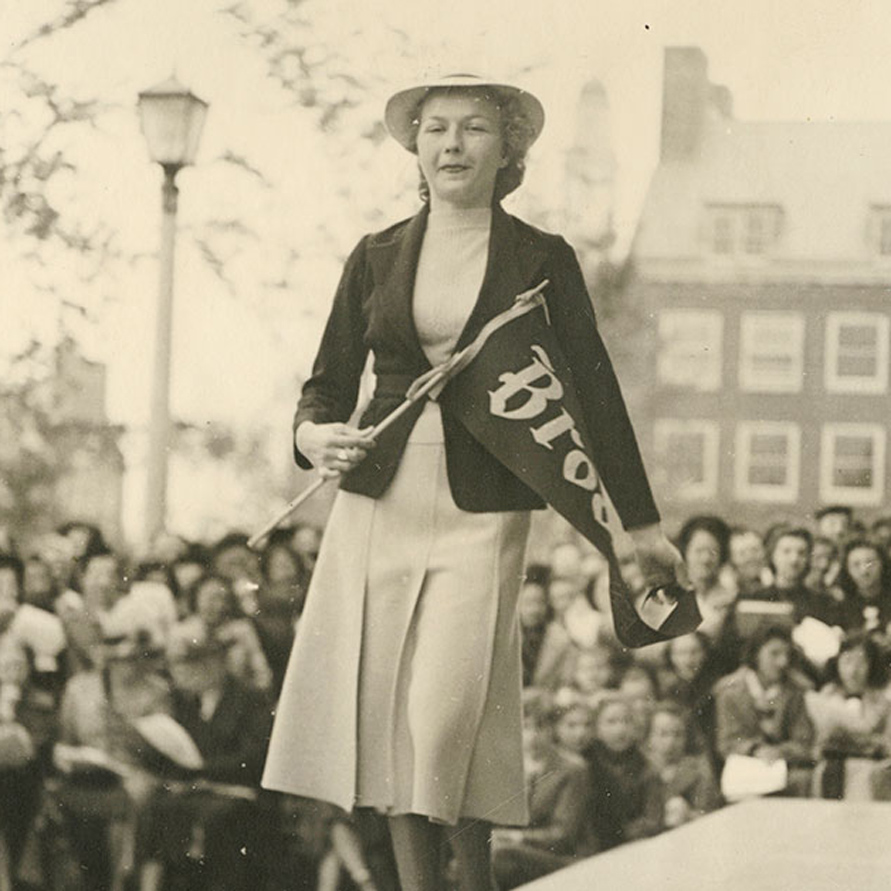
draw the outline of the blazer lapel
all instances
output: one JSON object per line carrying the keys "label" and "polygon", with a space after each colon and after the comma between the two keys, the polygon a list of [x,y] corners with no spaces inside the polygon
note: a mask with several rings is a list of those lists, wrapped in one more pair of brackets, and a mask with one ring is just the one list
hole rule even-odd
{"label": "blazer lapel", "polygon": [[414,323],[412,302],[418,260],[426,227],[429,208],[425,205],[390,241],[373,244],[369,250],[369,258],[372,266],[375,284],[375,299],[387,321],[388,331],[399,338],[419,367],[426,370],[431,367],[421,346]]}
{"label": "blazer lapel", "polygon": [[458,340],[457,349],[463,348],[474,339],[488,320],[511,306],[518,295],[541,281],[535,275],[540,272],[546,255],[540,246],[533,242],[523,240],[519,235],[512,218],[497,204],[493,209],[487,265],[479,296]]}

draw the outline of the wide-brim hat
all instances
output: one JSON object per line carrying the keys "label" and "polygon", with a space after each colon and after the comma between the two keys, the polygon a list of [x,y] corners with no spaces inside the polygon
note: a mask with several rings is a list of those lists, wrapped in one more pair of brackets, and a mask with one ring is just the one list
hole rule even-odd
{"label": "wide-brim hat", "polygon": [[386,104],[384,119],[389,133],[404,147],[410,151],[415,151],[416,112],[421,102],[430,91],[438,89],[487,89],[516,99],[529,126],[529,146],[537,139],[543,129],[545,118],[543,106],[535,95],[517,86],[471,74],[452,74],[400,90],[391,97]]}

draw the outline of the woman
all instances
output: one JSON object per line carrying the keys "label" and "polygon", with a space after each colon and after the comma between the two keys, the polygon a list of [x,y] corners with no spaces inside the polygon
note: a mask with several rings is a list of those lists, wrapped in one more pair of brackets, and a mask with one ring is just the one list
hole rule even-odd
{"label": "woman", "polygon": [[866,630],[885,634],[891,619],[891,566],[880,546],[866,538],[854,538],[846,544],[843,551],[837,584],[845,597],[839,607],[841,625],[845,631]]}
{"label": "woman", "polygon": [[[465,889],[490,889],[489,824],[526,824],[521,737],[520,657],[516,603],[531,510],[544,503],[474,439],[447,405],[419,401],[372,444],[361,433],[402,403],[408,384],[474,338],[487,320],[513,304],[515,296],[548,278],[550,321],[577,379],[586,383],[579,397],[594,432],[595,461],[643,560],[663,584],[677,556],[664,537],[620,392],[597,329],[576,257],[563,239],[542,233],[503,212],[499,201],[522,182],[525,152],[541,131],[545,115],[537,98],[516,88],[461,75],[399,92],[388,101],[385,117],[391,135],[418,158],[424,207],[416,217],[364,238],[348,259],[313,370],[294,417],[295,456],[299,464],[342,479],[327,527],[279,703],[264,779],[267,787],[387,813],[404,889],[436,888],[442,824],[460,827],[451,838]],[[376,391],[358,426],[348,426],[369,349],[375,356]]]}
{"label": "woman", "polygon": [[806,709],[803,691],[790,679],[792,644],[789,632],[780,626],[766,626],[757,630],[749,642],[744,663],[737,671],[716,683],[715,692],[717,750],[724,760],[731,754],[748,755],[770,763],[783,758],[789,765],[788,794],[806,796],[810,788],[814,731]]}

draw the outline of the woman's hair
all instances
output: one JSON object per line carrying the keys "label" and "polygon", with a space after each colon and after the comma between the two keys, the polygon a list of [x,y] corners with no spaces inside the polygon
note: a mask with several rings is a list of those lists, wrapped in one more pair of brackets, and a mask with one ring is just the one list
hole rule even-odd
{"label": "woman's hair", "polygon": [[306,568],[300,555],[290,544],[290,534],[287,539],[281,538],[267,544],[260,556],[260,569],[261,577],[264,581],[269,582],[269,569],[272,558],[276,551],[283,551],[292,561],[296,570],[297,582],[302,585],[306,580]]}
{"label": "woman's hair", "polygon": [[777,625],[764,625],[756,630],[746,645],[743,656],[743,663],[752,669],[756,669],[758,656],[763,647],[773,640],[780,640],[791,648],[792,644],[791,632],[785,627]]}
{"label": "woman's hair", "polygon": [[[410,150],[417,155],[417,133],[424,104],[433,96],[472,92],[484,96],[494,102],[499,109],[502,140],[507,164],[497,172],[493,200],[496,204],[518,187],[524,179],[526,154],[535,136],[535,129],[523,112],[521,103],[510,93],[491,86],[473,86],[469,87],[440,87],[429,90],[419,102],[412,116],[413,131]],[[418,189],[421,200],[425,203],[429,203],[429,186],[421,171]]]}
{"label": "woman's hair", "polygon": [[810,556],[812,552],[814,539],[812,533],[804,527],[797,527],[785,524],[778,524],[772,528],[766,541],[767,559],[770,567],[775,573],[776,569],[773,559],[774,552],[781,539],[788,537],[797,538],[805,542],[807,549],[807,558],[804,572],[805,576],[810,569]]}
{"label": "woman's hair", "polygon": [[672,660],[672,655],[675,642],[685,637],[693,637],[698,641],[703,650],[704,655],[707,657],[711,651],[712,645],[710,638],[700,630],[696,629],[688,634],[672,638],[667,641],[663,654],[663,664],[674,671],[674,664]]}
{"label": "woman's hair", "polygon": [[722,565],[729,561],[729,546],[730,530],[728,524],[719,517],[712,515],[699,515],[690,518],[685,522],[677,536],[677,543],[682,556],[686,555],[687,549],[694,534],[699,531],[704,531],[713,537],[717,542],[719,551],[719,560]]}
{"label": "woman's hair", "polygon": [[852,632],[845,636],[841,643],[838,655],[831,660],[827,666],[827,682],[841,683],[838,668],[839,657],[844,653],[855,649],[862,648],[868,664],[867,687],[874,689],[882,689],[888,681],[888,667],[885,653],[877,641],[871,635],[861,632]]}
{"label": "woman's hair", "polygon": [[848,558],[853,551],[862,548],[867,548],[875,552],[881,565],[881,583],[882,591],[887,595],[891,588],[891,563],[888,559],[884,550],[877,542],[864,536],[857,536],[847,541],[840,556],[840,566],[837,583],[847,598],[853,598],[858,596],[857,586],[850,574],[848,568]]}

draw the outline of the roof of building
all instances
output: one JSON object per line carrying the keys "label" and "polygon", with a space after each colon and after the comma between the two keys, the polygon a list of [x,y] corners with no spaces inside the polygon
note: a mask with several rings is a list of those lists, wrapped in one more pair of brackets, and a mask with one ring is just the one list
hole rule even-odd
{"label": "roof of building", "polygon": [[[762,278],[827,279],[854,282],[891,280],[891,257],[878,258],[870,222],[872,207],[891,206],[891,122],[748,122],[724,118],[713,111],[703,123],[696,152],[689,159],[662,161],[654,174],[636,234],[632,253],[644,278]],[[706,209],[711,205],[751,205],[777,205],[782,213],[781,233],[769,256],[727,258],[714,256],[709,247]]]}

